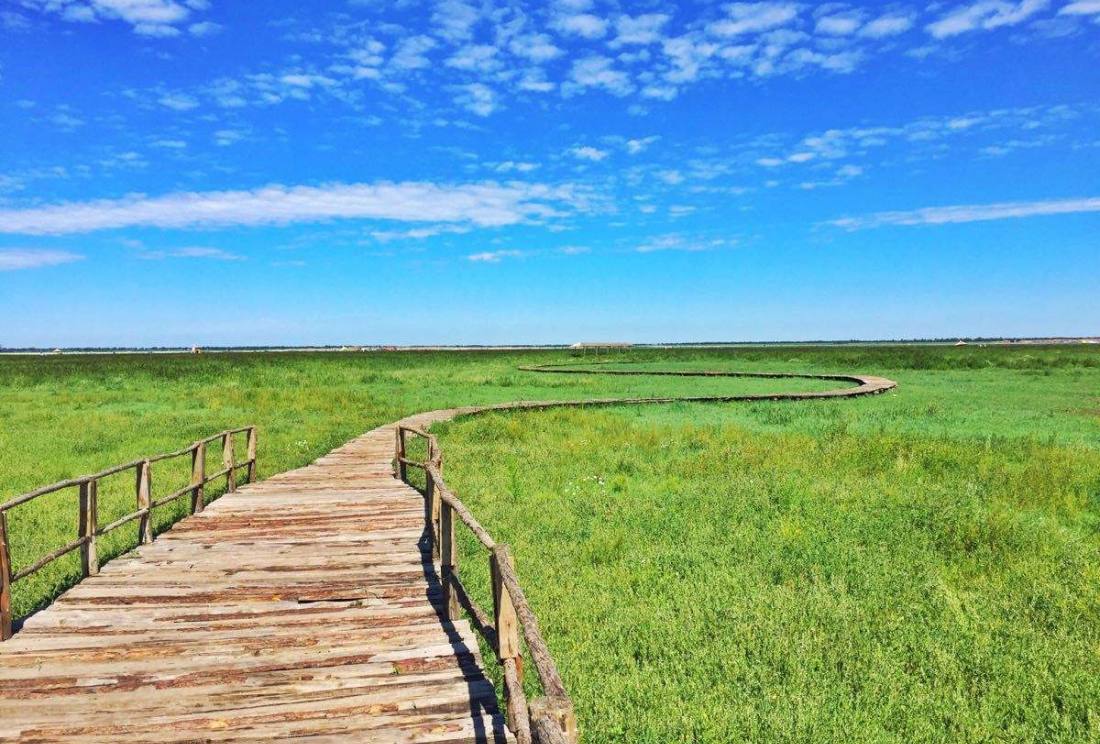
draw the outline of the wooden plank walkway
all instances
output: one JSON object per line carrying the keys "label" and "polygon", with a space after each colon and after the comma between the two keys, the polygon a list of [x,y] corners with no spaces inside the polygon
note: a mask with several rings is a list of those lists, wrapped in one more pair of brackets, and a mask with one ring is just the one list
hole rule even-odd
{"label": "wooden plank walkway", "polygon": [[[229,493],[143,547],[114,560],[26,622],[21,632],[0,647],[0,740],[106,742],[261,741],[278,740],[451,743],[510,741],[469,623],[443,621],[438,571],[424,545],[424,503],[421,494],[391,476],[394,425],[374,429],[308,466]],[[421,426],[454,413],[441,411],[405,420]]]}
{"label": "wooden plank walkway", "polygon": [[[485,676],[476,638],[467,620],[447,621],[439,567],[427,542],[425,497],[393,476],[391,468],[397,426],[425,428],[436,421],[488,411],[673,402],[796,400],[873,395],[895,388],[894,381],[870,376],[716,372],[656,372],[600,370],[598,374],[730,377],[800,377],[839,380],[854,386],[816,392],[696,397],[625,398],[578,401],[527,401],[427,412],[372,430],[305,467],[230,492],[149,543],[111,562],[25,622],[21,631],[0,646],[0,741],[161,742],[276,741],[455,744],[514,741],[497,706],[495,690]],[[537,372],[583,373],[545,366],[525,368]],[[548,729],[548,741],[567,740]]]}

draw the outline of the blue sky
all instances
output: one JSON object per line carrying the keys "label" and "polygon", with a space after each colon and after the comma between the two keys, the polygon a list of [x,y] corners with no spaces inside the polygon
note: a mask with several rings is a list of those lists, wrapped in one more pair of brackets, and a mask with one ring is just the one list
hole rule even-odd
{"label": "blue sky", "polygon": [[458,0],[309,2],[203,0],[0,0],[0,309],[1,346],[376,343],[767,340],[1100,334],[1100,0],[988,0],[924,3],[646,2]]}

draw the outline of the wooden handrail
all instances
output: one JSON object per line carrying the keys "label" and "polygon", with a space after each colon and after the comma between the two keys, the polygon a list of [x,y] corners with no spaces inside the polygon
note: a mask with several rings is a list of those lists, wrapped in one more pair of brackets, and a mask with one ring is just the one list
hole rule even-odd
{"label": "wooden handrail", "polygon": [[[442,454],[437,438],[420,428],[398,423],[395,430],[394,476],[408,483],[407,468],[413,466],[424,470],[426,477],[425,494],[425,523],[433,557],[439,561],[444,598],[443,611],[448,620],[457,620],[464,607],[475,622],[474,626],[492,647],[503,672],[508,726],[520,744],[576,744],[578,740],[576,720],[572,704],[551,654],[541,634],[537,619],[520,585],[508,546],[497,543],[460,499],[446,487],[442,472]],[[454,533],[455,516],[469,529],[489,554],[494,614],[490,617],[470,598],[459,578]],[[520,631],[545,696],[528,702],[523,689],[523,658]],[[422,463],[407,458],[406,434],[419,436],[428,440],[428,459]]]}
{"label": "wooden handrail", "polygon": [[[255,482],[257,475],[257,427],[252,425],[224,431],[195,442],[188,447],[172,452],[155,455],[105,469],[95,473],[58,482],[16,497],[0,505],[0,640],[7,640],[13,634],[12,587],[15,582],[30,576],[64,555],[80,549],[82,577],[94,576],[99,572],[100,565],[96,539],[138,519],[138,545],[152,542],[152,513],[154,509],[188,494],[192,496],[191,514],[202,511],[204,504],[204,487],[209,481],[225,476],[227,493],[236,489],[236,471],[247,468],[247,483]],[[79,487],[79,514],[77,540],[51,552],[18,571],[12,565],[10,553],[10,532],[7,517],[8,512],[39,497],[72,487]],[[101,527],[98,520],[98,486],[101,479],[129,470],[135,470],[135,497],[137,509]],[[192,457],[191,481],[187,486],[157,500],[151,498],[151,465],[172,458],[187,455]],[[207,475],[205,463],[206,445],[220,439],[222,443],[223,470]],[[247,433],[247,460],[235,462],[233,435]]]}

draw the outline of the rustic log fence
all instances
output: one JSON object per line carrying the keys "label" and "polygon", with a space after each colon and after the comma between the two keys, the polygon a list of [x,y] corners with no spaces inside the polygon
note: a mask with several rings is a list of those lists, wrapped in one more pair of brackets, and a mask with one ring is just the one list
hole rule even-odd
{"label": "rustic log fence", "polygon": [[[417,468],[425,473],[425,525],[434,560],[439,562],[443,594],[442,610],[448,620],[458,620],[464,608],[471,617],[472,624],[493,650],[502,668],[508,726],[520,744],[576,744],[578,737],[573,705],[520,584],[508,546],[496,542],[470,511],[446,485],[442,473],[442,454],[437,437],[419,428],[398,423],[396,429],[394,476],[408,483],[408,467]],[[465,525],[488,554],[494,610],[491,616],[473,600],[460,580],[455,535],[456,521]],[[524,661],[521,635],[544,695],[529,702],[523,689]],[[421,463],[408,457],[407,438],[410,434],[427,440],[427,459]]]}
{"label": "rustic log fence", "polygon": [[[253,425],[217,433],[178,451],[156,455],[109,468],[99,472],[66,480],[26,493],[0,505],[0,640],[7,640],[13,635],[12,590],[14,583],[31,576],[56,560],[75,551],[80,550],[82,578],[98,574],[100,565],[97,549],[97,539],[136,520],[138,545],[153,541],[153,510],[189,495],[191,515],[204,511],[206,484],[225,477],[225,490],[232,493],[237,487],[237,472],[245,468],[249,484],[257,479],[257,429]],[[69,488],[77,488],[79,515],[77,525],[77,539],[16,571],[12,565],[7,514],[13,509],[36,499]],[[135,476],[136,510],[104,526],[100,526],[98,516],[98,493],[100,480],[133,469]],[[152,464],[187,455],[191,458],[190,480],[186,485],[159,499],[152,499]],[[207,473],[206,458],[207,446],[220,440],[222,452],[222,468],[212,473]],[[246,434],[246,458],[238,463],[235,452],[234,435]]]}

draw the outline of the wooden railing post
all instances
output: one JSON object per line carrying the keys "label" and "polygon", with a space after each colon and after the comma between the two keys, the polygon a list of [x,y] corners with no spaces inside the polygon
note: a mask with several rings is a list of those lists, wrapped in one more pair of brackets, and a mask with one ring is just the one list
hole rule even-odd
{"label": "wooden railing post", "polygon": [[152,515],[150,507],[151,497],[151,465],[148,459],[137,466],[136,487],[137,510],[145,512],[139,519],[138,544],[149,544],[152,540]]}
{"label": "wooden railing post", "polygon": [[96,533],[98,529],[97,500],[98,483],[94,478],[81,483],[79,489],[79,524],[78,537],[84,540],[80,549],[81,555],[82,573],[84,577],[97,575],[99,571],[99,565],[96,542]]}
{"label": "wooden railing post", "polygon": [[536,744],[578,744],[578,731],[576,718],[572,702],[568,698],[554,697],[541,697],[530,700],[529,709],[533,737]]}
{"label": "wooden railing post", "polygon": [[12,602],[11,579],[13,571],[11,566],[7,527],[7,512],[0,512],[0,641],[5,641],[12,637],[13,632],[12,613]]}
{"label": "wooden railing post", "polygon": [[192,450],[191,501],[191,513],[194,514],[202,511],[204,507],[204,490],[206,467],[205,442],[199,442],[194,445]]}
{"label": "wooden railing post", "polygon": [[248,459],[247,480],[248,483],[255,483],[257,479],[257,427],[253,426],[248,429],[247,442],[247,455]]}
{"label": "wooden railing post", "polygon": [[499,659],[514,658],[521,656],[519,640],[518,621],[513,603],[509,594],[503,583],[500,565],[506,561],[509,566],[514,566],[508,547],[503,544],[498,544],[493,548],[490,558],[490,564],[497,642],[496,651]]}
{"label": "wooden railing post", "polygon": [[233,435],[227,431],[222,438],[222,446],[223,454],[222,458],[223,468],[227,470],[226,477],[226,492],[234,492],[236,489],[236,482],[234,469],[235,465],[235,461]]}
{"label": "wooden railing post", "polygon": [[[433,551],[433,558],[438,560],[441,554],[439,548],[439,544],[441,540],[441,510],[442,500],[439,492],[439,488],[434,488],[434,497],[431,503],[431,515],[433,530],[433,544],[435,548]],[[437,471],[442,478],[442,461],[440,457],[433,460],[431,448],[432,439],[429,439],[429,451],[427,464],[434,464]]]}
{"label": "wooden railing post", "polygon": [[441,507],[440,530],[440,545],[441,577],[444,595],[444,612],[449,620],[454,621],[460,618],[460,610],[456,589],[453,584],[456,574],[458,556],[455,543],[454,510],[449,504],[443,503]]}
{"label": "wooden railing post", "polygon": [[431,470],[426,468],[425,473],[426,478],[425,499],[425,524],[430,543],[433,560],[438,560],[440,556],[439,533],[437,527],[437,521],[439,493]]}
{"label": "wooden railing post", "polygon": [[403,482],[407,482],[407,468],[403,460],[406,456],[405,430],[399,424],[396,428],[395,455],[395,475]]}
{"label": "wooden railing post", "polygon": [[[514,683],[522,692],[523,678],[522,652],[519,637],[519,623],[511,597],[504,585],[500,566],[505,562],[510,566],[514,565],[507,545],[498,544],[493,549],[490,556],[490,567],[494,608],[494,619],[496,635],[496,651],[499,662],[505,667],[506,678],[510,676],[511,668],[514,664]],[[527,716],[527,711],[518,710],[509,685],[505,684],[505,694],[508,710],[508,722],[510,730],[516,733],[519,716]]]}

